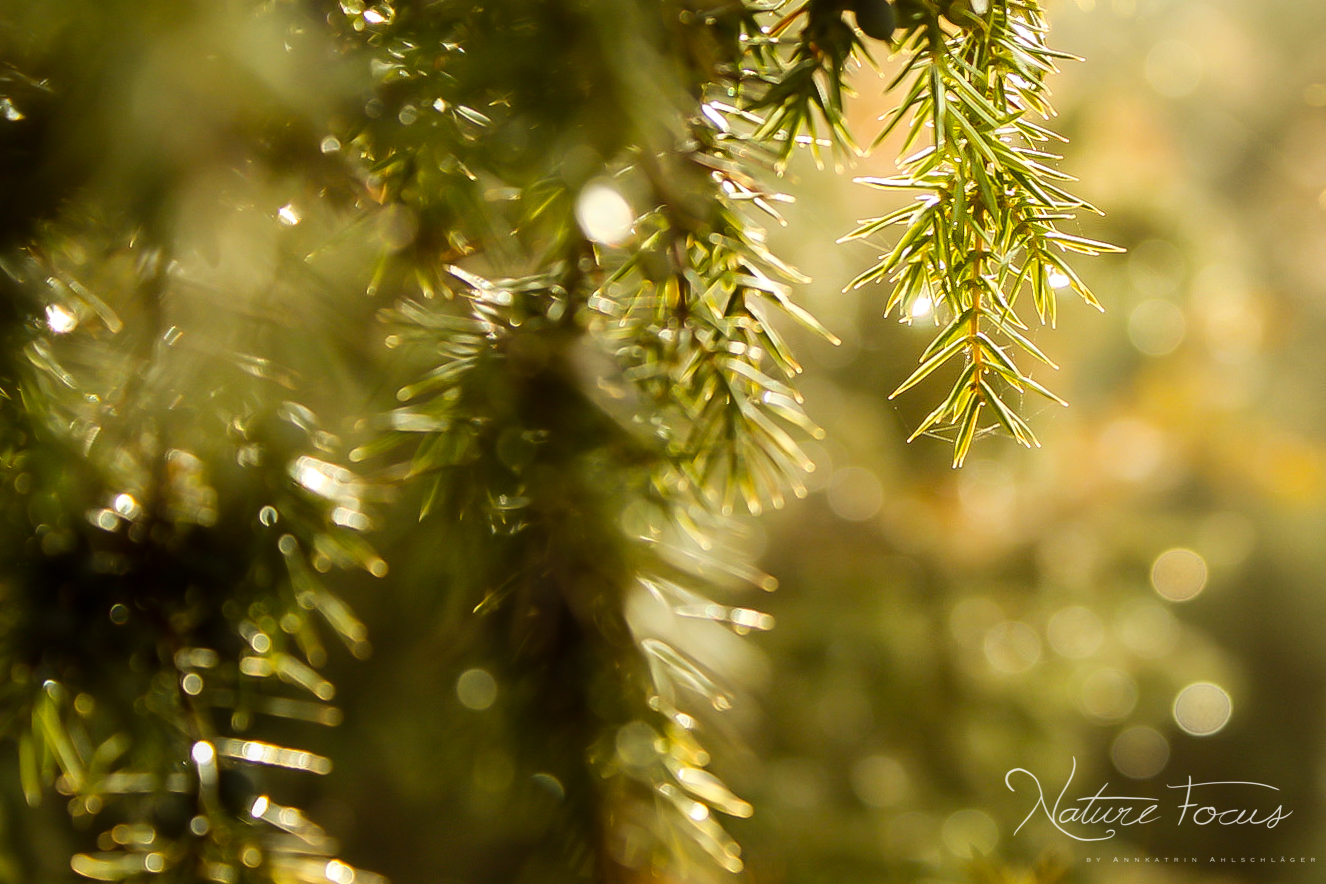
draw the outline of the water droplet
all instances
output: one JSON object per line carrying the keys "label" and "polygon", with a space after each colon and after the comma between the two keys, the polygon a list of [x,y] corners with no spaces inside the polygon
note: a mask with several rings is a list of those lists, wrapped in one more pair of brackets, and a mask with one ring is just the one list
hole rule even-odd
{"label": "water droplet", "polygon": [[743,608],[732,608],[728,615],[729,620],[735,625],[744,628],[765,631],[772,629],[775,621],[771,615],[751,609]]}
{"label": "water droplet", "polygon": [[366,531],[371,525],[370,519],[363,513],[353,508],[341,506],[333,509],[331,516],[332,521],[338,525],[359,531]]}
{"label": "water droplet", "polygon": [[72,331],[78,326],[78,318],[72,311],[60,304],[49,304],[46,309],[46,324],[53,333],[64,334]]}
{"label": "water droplet", "polygon": [[194,743],[191,752],[191,756],[196,765],[201,766],[207,766],[213,764],[215,760],[215,750],[211,743],[206,741],[199,741]]}
{"label": "water droplet", "polygon": [[296,207],[292,203],[288,203],[279,209],[277,214],[279,222],[285,226],[292,227],[299,224],[302,219],[302,215]]}
{"label": "water droplet", "polygon": [[634,215],[628,203],[615,187],[607,182],[592,182],[583,188],[577,200],[575,212],[578,223],[587,238],[611,246],[621,245],[631,236],[634,222]]}
{"label": "water droplet", "polygon": [[356,872],[354,868],[338,860],[333,859],[327,862],[324,871],[325,878],[332,884],[354,884],[356,877]]}
{"label": "water droplet", "polygon": [[114,498],[113,505],[115,512],[124,517],[131,519],[136,517],[140,511],[139,505],[132,495],[125,493],[121,493]]}

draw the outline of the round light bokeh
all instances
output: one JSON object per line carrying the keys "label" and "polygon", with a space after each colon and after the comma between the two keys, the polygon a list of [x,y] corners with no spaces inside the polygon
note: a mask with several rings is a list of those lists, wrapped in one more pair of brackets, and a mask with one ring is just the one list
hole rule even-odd
{"label": "round light bokeh", "polygon": [[1097,449],[1097,460],[1108,473],[1120,479],[1139,483],[1147,481],[1156,475],[1165,464],[1167,456],[1167,443],[1165,434],[1149,422],[1133,417],[1124,417],[1112,421],[1104,427],[1100,434]]}
{"label": "round light bokeh", "polygon": [[906,811],[890,818],[884,833],[884,847],[891,854],[910,859],[934,862],[939,859],[935,846],[940,827],[939,821],[931,815],[918,811]]}
{"label": "round light bokeh", "polygon": [[1198,682],[1183,688],[1176,697],[1173,708],[1173,715],[1176,722],[1185,732],[1195,736],[1208,736],[1221,730],[1228,722],[1232,714],[1232,702],[1228,693],[1218,685],[1207,682]]}
{"label": "round light bokeh", "polygon": [[827,490],[828,503],[833,512],[841,518],[850,521],[865,521],[874,517],[879,511],[883,502],[883,488],[873,472],[859,467],[848,467],[836,471],[829,483]]}
{"label": "round light bokeh", "polygon": [[466,708],[476,711],[482,711],[491,707],[496,700],[498,689],[497,682],[489,672],[480,668],[474,668],[466,671],[457,679],[456,688],[458,699]]}
{"label": "round light bokeh", "polygon": [[1020,673],[1029,669],[1037,663],[1041,654],[1041,640],[1035,631],[1024,622],[1008,620],[995,626],[987,633],[984,643],[984,651],[991,667],[998,671],[1011,674]]}
{"label": "round light bokeh", "polygon": [[1173,99],[1186,97],[1195,91],[1202,81],[1205,67],[1201,54],[1191,44],[1175,39],[1167,39],[1159,42],[1149,51],[1145,59],[1144,72],[1147,81],[1153,90],[1162,96]]}
{"label": "round light bokeh", "polygon": [[1182,310],[1171,302],[1160,299],[1151,299],[1141,303],[1130,312],[1128,323],[1129,339],[1137,350],[1149,356],[1160,357],[1173,352],[1182,344],[1187,330],[1186,318]]}
{"label": "round light bokeh", "polygon": [[947,818],[942,827],[942,836],[945,846],[956,856],[964,858],[973,858],[990,853],[997,844],[999,836],[998,828],[994,820],[985,812],[975,809],[965,809],[954,813]]}
{"label": "round light bokeh", "polygon": [[1141,657],[1158,658],[1171,651],[1178,640],[1179,626],[1172,613],[1160,603],[1148,600],[1133,602],[1120,611],[1114,628],[1120,639],[1129,650]]}
{"label": "round light bokeh", "polygon": [[1082,708],[1092,717],[1107,721],[1115,721],[1123,718],[1132,712],[1137,702],[1138,692],[1136,681],[1128,674],[1116,669],[1100,669],[1095,672],[1084,682],[1081,694]]}
{"label": "round light bokeh", "polygon": [[868,806],[878,808],[892,807],[901,804],[910,794],[908,776],[902,764],[896,760],[887,756],[873,755],[862,759],[852,768],[851,783],[853,790],[861,801]]}
{"label": "round light bokeh", "polygon": [[960,601],[952,608],[949,618],[949,627],[954,639],[963,647],[975,647],[980,645],[991,628],[1006,619],[1005,611],[994,601],[982,596],[968,596]]}
{"label": "round light bokeh", "polygon": [[1099,618],[1092,610],[1083,606],[1070,606],[1060,610],[1051,617],[1047,627],[1047,634],[1050,644],[1056,652],[1065,657],[1076,659],[1088,657],[1095,653],[1101,645],[1104,637],[1104,630]]}
{"label": "round light bokeh", "polygon": [[1198,553],[1186,548],[1175,548],[1163,552],[1154,562],[1151,571],[1151,581],[1157,592],[1167,600],[1177,602],[1189,601],[1201,593],[1207,584],[1208,570],[1206,562]]}
{"label": "round light bokeh", "polygon": [[1145,779],[1154,776],[1162,771],[1169,760],[1170,746],[1165,737],[1151,727],[1135,726],[1125,730],[1115,739],[1110,752],[1112,762],[1123,775],[1133,779]]}

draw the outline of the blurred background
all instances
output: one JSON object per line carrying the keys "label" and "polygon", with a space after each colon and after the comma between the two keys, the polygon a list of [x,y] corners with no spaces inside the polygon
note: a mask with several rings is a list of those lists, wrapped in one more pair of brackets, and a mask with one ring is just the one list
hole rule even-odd
{"label": "blurred background", "polygon": [[[1326,3],[1291,0],[1054,0],[1050,45],[1085,57],[1052,80],[1067,171],[1081,179],[1076,191],[1107,213],[1079,220],[1081,234],[1125,246],[1128,252],[1075,264],[1107,309],[1103,315],[1063,294],[1058,326],[1033,338],[1063,369],[1036,375],[1072,405],[1026,403],[1043,448],[1029,452],[998,436],[979,440],[962,471],[950,469],[951,446],[937,439],[903,441],[938,399],[944,378],[888,400],[929,339],[933,316],[882,317],[886,288],[842,291],[886,243],[834,244],[860,220],[896,206],[850,178],[893,173],[891,144],[839,172],[793,163],[787,227],[768,231],[775,250],[815,280],[798,295],[843,343],[798,337],[807,410],[829,435],[805,447],[816,465],[806,498],[745,525],[740,543],[782,584],[777,594],[748,601],[776,617],[775,631],[711,649],[711,660],[737,686],[737,706],[720,717],[714,767],[757,812],[733,827],[756,883],[969,881],[972,857],[984,855],[1010,879],[1060,865],[1071,882],[1317,882],[1320,865],[1206,863],[1207,857],[1326,857],[1326,592],[1326,97]],[[407,517],[385,527],[375,542],[392,566],[392,593],[367,577],[343,584],[375,647],[367,662],[331,656],[345,723],[299,740],[337,763],[330,777],[293,779],[282,787],[342,842],[344,857],[404,884],[509,880],[492,852],[524,818],[551,815],[557,794],[515,793],[505,686],[489,656],[427,613],[440,553]],[[311,251],[333,235],[315,168],[341,146],[303,157],[265,129],[265,104],[239,117],[271,146],[262,173],[242,181],[196,145],[226,142],[225,70],[169,85],[161,106],[128,105],[151,120],[197,106],[213,108],[143,151],[180,173],[183,267],[218,292],[269,292],[282,254]],[[175,44],[159,43],[147,59],[170,70],[202,40],[237,46],[263,102],[312,108],[357,94],[315,40],[285,33],[299,60],[266,65],[276,30],[219,31],[205,18]],[[1071,840],[1035,814],[1027,781],[1011,793],[1004,774],[1025,767],[1054,795],[1077,766],[1069,797],[1108,793],[1159,797],[1162,820],[1095,845]],[[356,292],[345,315],[318,316],[313,291],[349,291],[343,268],[366,265],[395,228],[384,212],[364,235],[319,253],[314,275],[290,285],[286,328],[332,328],[349,351],[361,346],[374,304]],[[1189,778],[1273,784],[1279,792],[1220,792],[1216,805],[1293,811],[1278,826],[1176,826],[1173,785]],[[860,70],[850,114],[860,141],[869,142],[893,100],[880,92],[893,64],[877,52],[882,73]],[[372,394],[352,366],[317,389],[321,408],[351,410]],[[64,880],[68,844],[49,832],[47,880]],[[245,267],[207,261],[208,242],[261,256]],[[107,181],[152,180],[130,174],[143,157],[125,155],[103,164]],[[1114,864],[1113,857],[1199,857],[1200,864]],[[228,308],[219,297],[192,320],[218,323]],[[331,73],[317,84],[291,72],[321,66]],[[132,22],[109,15],[105,27],[128,36]],[[197,209],[224,193],[226,214]],[[7,801],[6,825],[15,831],[18,801]],[[91,114],[108,96],[82,95]],[[115,52],[137,56],[129,36]]]}
{"label": "blurred background", "polygon": [[[1064,292],[1058,330],[1041,330],[1035,340],[1063,369],[1036,375],[1072,405],[1045,405],[1032,419],[1045,448],[1028,452],[1001,438],[981,441],[963,471],[951,471],[942,441],[901,442],[941,394],[940,388],[884,398],[930,338],[931,316],[881,320],[884,288],[839,291],[878,251],[831,244],[859,218],[883,214],[879,193],[802,167],[788,236],[777,241],[817,282],[807,292],[810,307],[844,339],[842,348],[807,343],[809,412],[828,428],[828,441],[816,449],[815,494],[759,527],[767,567],[785,581],[769,608],[781,626],[759,645],[768,656],[758,733],[757,835],[778,875],[797,881],[950,879],[954,862],[976,847],[1024,867],[1053,849],[1082,881],[1310,881],[1321,872],[1298,866],[1088,866],[1092,856],[1313,856],[1326,851],[1323,751],[1323,485],[1326,375],[1319,345],[1326,306],[1326,5],[1322,4],[1083,0],[1050,4],[1050,45],[1083,56],[1052,81],[1067,170],[1105,218],[1082,218],[1080,233],[1126,246],[1127,253],[1077,263],[1107,310],[1102,316]],[[1003,774],[1018,766],[1035,772],[1051,797],[1063,786],[1075,756],[1078,772],[1068,795],[1147,795],[1162,799],[1162,821],[1097,844],[1074,843],[1039,814],[1013,836],[1035,798],[1026,779],[1010,794]],[[1280,788],[1219,794],[1229,805],[1293,810],[1277,827],[1176,825],[1172,790],[1192,780],[1248,780]],[[854,123],[867,133],[890,106],[862,73]],[[885,144],[852,172],[890,175],[892,154]]]}

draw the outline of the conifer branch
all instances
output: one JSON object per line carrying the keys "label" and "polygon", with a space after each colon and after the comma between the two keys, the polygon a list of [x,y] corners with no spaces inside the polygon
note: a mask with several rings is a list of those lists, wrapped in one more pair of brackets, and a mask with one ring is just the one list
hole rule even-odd
{"label": "conifer branch", "polygon": [[[891,85],[903,89],[903,101],[891,114],[876,144],[904,125],[903,158],[899,177],[857,179],[868,186],[889,191],[917,191],[914,204],[863,222],[842,240],[871,238],[896,225],[906,228],[889,252],[850,283],[851,288],[886,279],[894,286],[885,310],[906,320],[932,305],[942,329],[921,356],[919,367],[891,394],[896,397],[952,361],[964,364],[947,397],[919,425],[911,438],[926,433],[953,433],[954,467],[961,465],[982,425],[983,411],[1022,446],[1040,444],[1013,402],[1030,392],[1063,404],[1013,358],[1016,352],[1054,368],[1031,338],[1017,297],[1029,289],[1039,321],[1054,325],[1057,287],[1068,285],[1095,308],[1100,306],[1062,253],[1094,255],[1119,249],[1059,229],[1079,211],[1096,209],[1062,188],[1072,178],[1047,164],[1060,158],[1040,147],[1057,135],[1031,118],[1051,116],[1044,80],[1067,55],[1045,45],[1045,20],[1037,0],[993,0],[949,2],[910,0],[898,4],[906,30],[901,42],[905,62]],[[928,134],[931,143],[917,147]]]}

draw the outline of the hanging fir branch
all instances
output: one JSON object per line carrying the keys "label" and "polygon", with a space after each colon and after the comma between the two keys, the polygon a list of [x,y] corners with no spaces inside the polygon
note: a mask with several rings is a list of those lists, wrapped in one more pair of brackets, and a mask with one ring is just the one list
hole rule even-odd
{"label": "hanging fir branch", "polygon": [[1040,444],[1018,408],[1026,392],[1064,403],[1031,375],[1024,357],[1056,367],[1032,340],[1017,298],[1029,289],[1039,321],[1055,323],[1057,286],[1068,285],[1094,307],[1100,306],[1064,255],[1109,253],[1119,249],[1060,229],[1079,210],[1097,211],[1062,188],[1072,178],[1049,165],[1060,158],[1042,148],[1057,135],[1034,120],[1051,116],[1044,80],[1067,55],[1046,47],[1044,14],[1036,0],[907,0],[896,4],[905,30],[901,42],[905,60],[889,88],[902,87],[905,96],[876,140],[877,144],[905,124],[900,176],[857,180],[881,190],[919,191],[913,203],[863,223],[843,240],[873,237],[895,225],[906,229],[879,263],[853,280],[852,288],[887,278],[894,286],[885,310],[910,318],[919,299],[932,303],[943,327],[921,356],[919,367],[891,395],[898,396],[952,361],[964,364],[946,399],[919,424],[911,438],[928,432],[953,434],[955,467],[961,465],[982,426],[983,413],[1023,446]]}

